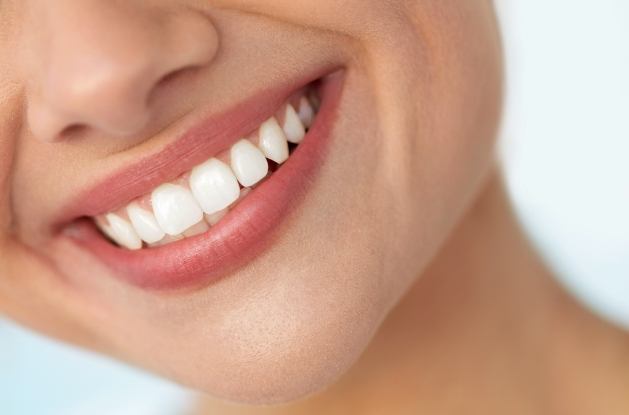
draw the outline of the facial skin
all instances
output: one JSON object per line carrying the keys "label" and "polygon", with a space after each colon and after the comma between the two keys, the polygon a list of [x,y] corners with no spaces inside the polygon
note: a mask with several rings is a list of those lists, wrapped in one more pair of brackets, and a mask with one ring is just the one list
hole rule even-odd
{"label": "facial skin", "polygon": [[[204,1],[8,0],[0,4],[0,311],[19,322],[54,337],[124,360],[220,398],[249,403],[288,402],[323,389],[348,370],[365,349],[382,321],[426,268],[474,198],[490,168],[501,97],[500,49],[492,2],[481,0],[358,1]],[[283,223],[271,245],[245,265],[214,284],[185,292],[154,292],[129,285],[54,225],[60,211],[82,190],[141,157],[161,150],[202,113],[218,113],[285,79],[323,67],[344,68],[345,84],[325,161],[298,209]]]}

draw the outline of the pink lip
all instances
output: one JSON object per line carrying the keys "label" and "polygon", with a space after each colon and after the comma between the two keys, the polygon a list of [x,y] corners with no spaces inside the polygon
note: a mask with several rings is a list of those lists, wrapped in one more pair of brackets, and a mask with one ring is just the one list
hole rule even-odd
{"label": "pink lip", "polygon": [[[104,263],[121,279],[135,286],[150,290],[171,290],[202,286],[226,276],[258,255],[269,246],[282,222],[298,207],[324,160],[342,91],[344,75],[341,70],[323,78],[321,93],[322,105],[314,124],[303,141],[284,164],[267,180],[258,186],[207,233],[160,247],[135,251],[121,249],[106,241],[89,219],[79,221],[77,232],[69,237]],[[238,137],[254,129],[267,118],[296,90],[318,77],[312,77],[300,84],[266,92],[224,114],[213,118],[194,128],[159,154],[152,156],[109,178],[85,193],[77,203],[67,210],[69,217],[96,216],[116,207],[168,180],[168,173],[161,170],[167,167],[169,171],[185,171],[226,147]]]}

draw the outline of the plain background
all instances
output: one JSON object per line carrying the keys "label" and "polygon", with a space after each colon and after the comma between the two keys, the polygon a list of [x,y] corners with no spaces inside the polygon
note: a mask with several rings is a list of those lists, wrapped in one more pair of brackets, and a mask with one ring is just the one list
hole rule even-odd
{"label": "plain background", "polygon": [[[625,0],[497,0],[503,26],[508,65],[508,98],[500,151],[511,192],[521,218],[532,238],[568,288],[593,309],[614,321],[629,326],[629,3]],[[0,320],[0,412],[5,415],[165,415],[176,414],[188,400],[188,391],[102,358],[49,341]]]}

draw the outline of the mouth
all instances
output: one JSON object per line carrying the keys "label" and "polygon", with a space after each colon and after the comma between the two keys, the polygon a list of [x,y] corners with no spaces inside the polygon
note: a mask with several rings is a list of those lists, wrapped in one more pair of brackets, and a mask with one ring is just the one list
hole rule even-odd
{"label": "mouth", "polygon": [[[270,246],[293,211],[299,207],[324,161],[343,86],[344,72],[337,70],[304,82],[263,93],[217,117],[211,117],[194,126],[169,148],[116,174],[84,193],[67,212],[75,217],[65,229],[64,235],[102,262],[121,280],[143,289],[162,290],[201,287],[229,275],[259,255]],[[146,169],[150,165],[162,167]]]}

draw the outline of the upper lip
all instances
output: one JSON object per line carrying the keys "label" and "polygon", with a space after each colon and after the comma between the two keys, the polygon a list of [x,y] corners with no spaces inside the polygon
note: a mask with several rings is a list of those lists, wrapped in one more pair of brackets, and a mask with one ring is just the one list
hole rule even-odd
{"label": "upper lip", "polygon": [[196,124],[158,152],[146,156],[137,162],[111,173],[91,187],[79,191],[75,197],[62,209],[58,219],[54,223],[62,226],[82,217],[94,217],[111,211],[146,193],[166,181],[171,180],[210,157],[225,149],[240,137],[252,131],[275,112],[292,93],[333,71],[337,68],[328,66],[316,70],[304,76],[296,77],[277,86],[260,91],[223,112],[206,115]]}

